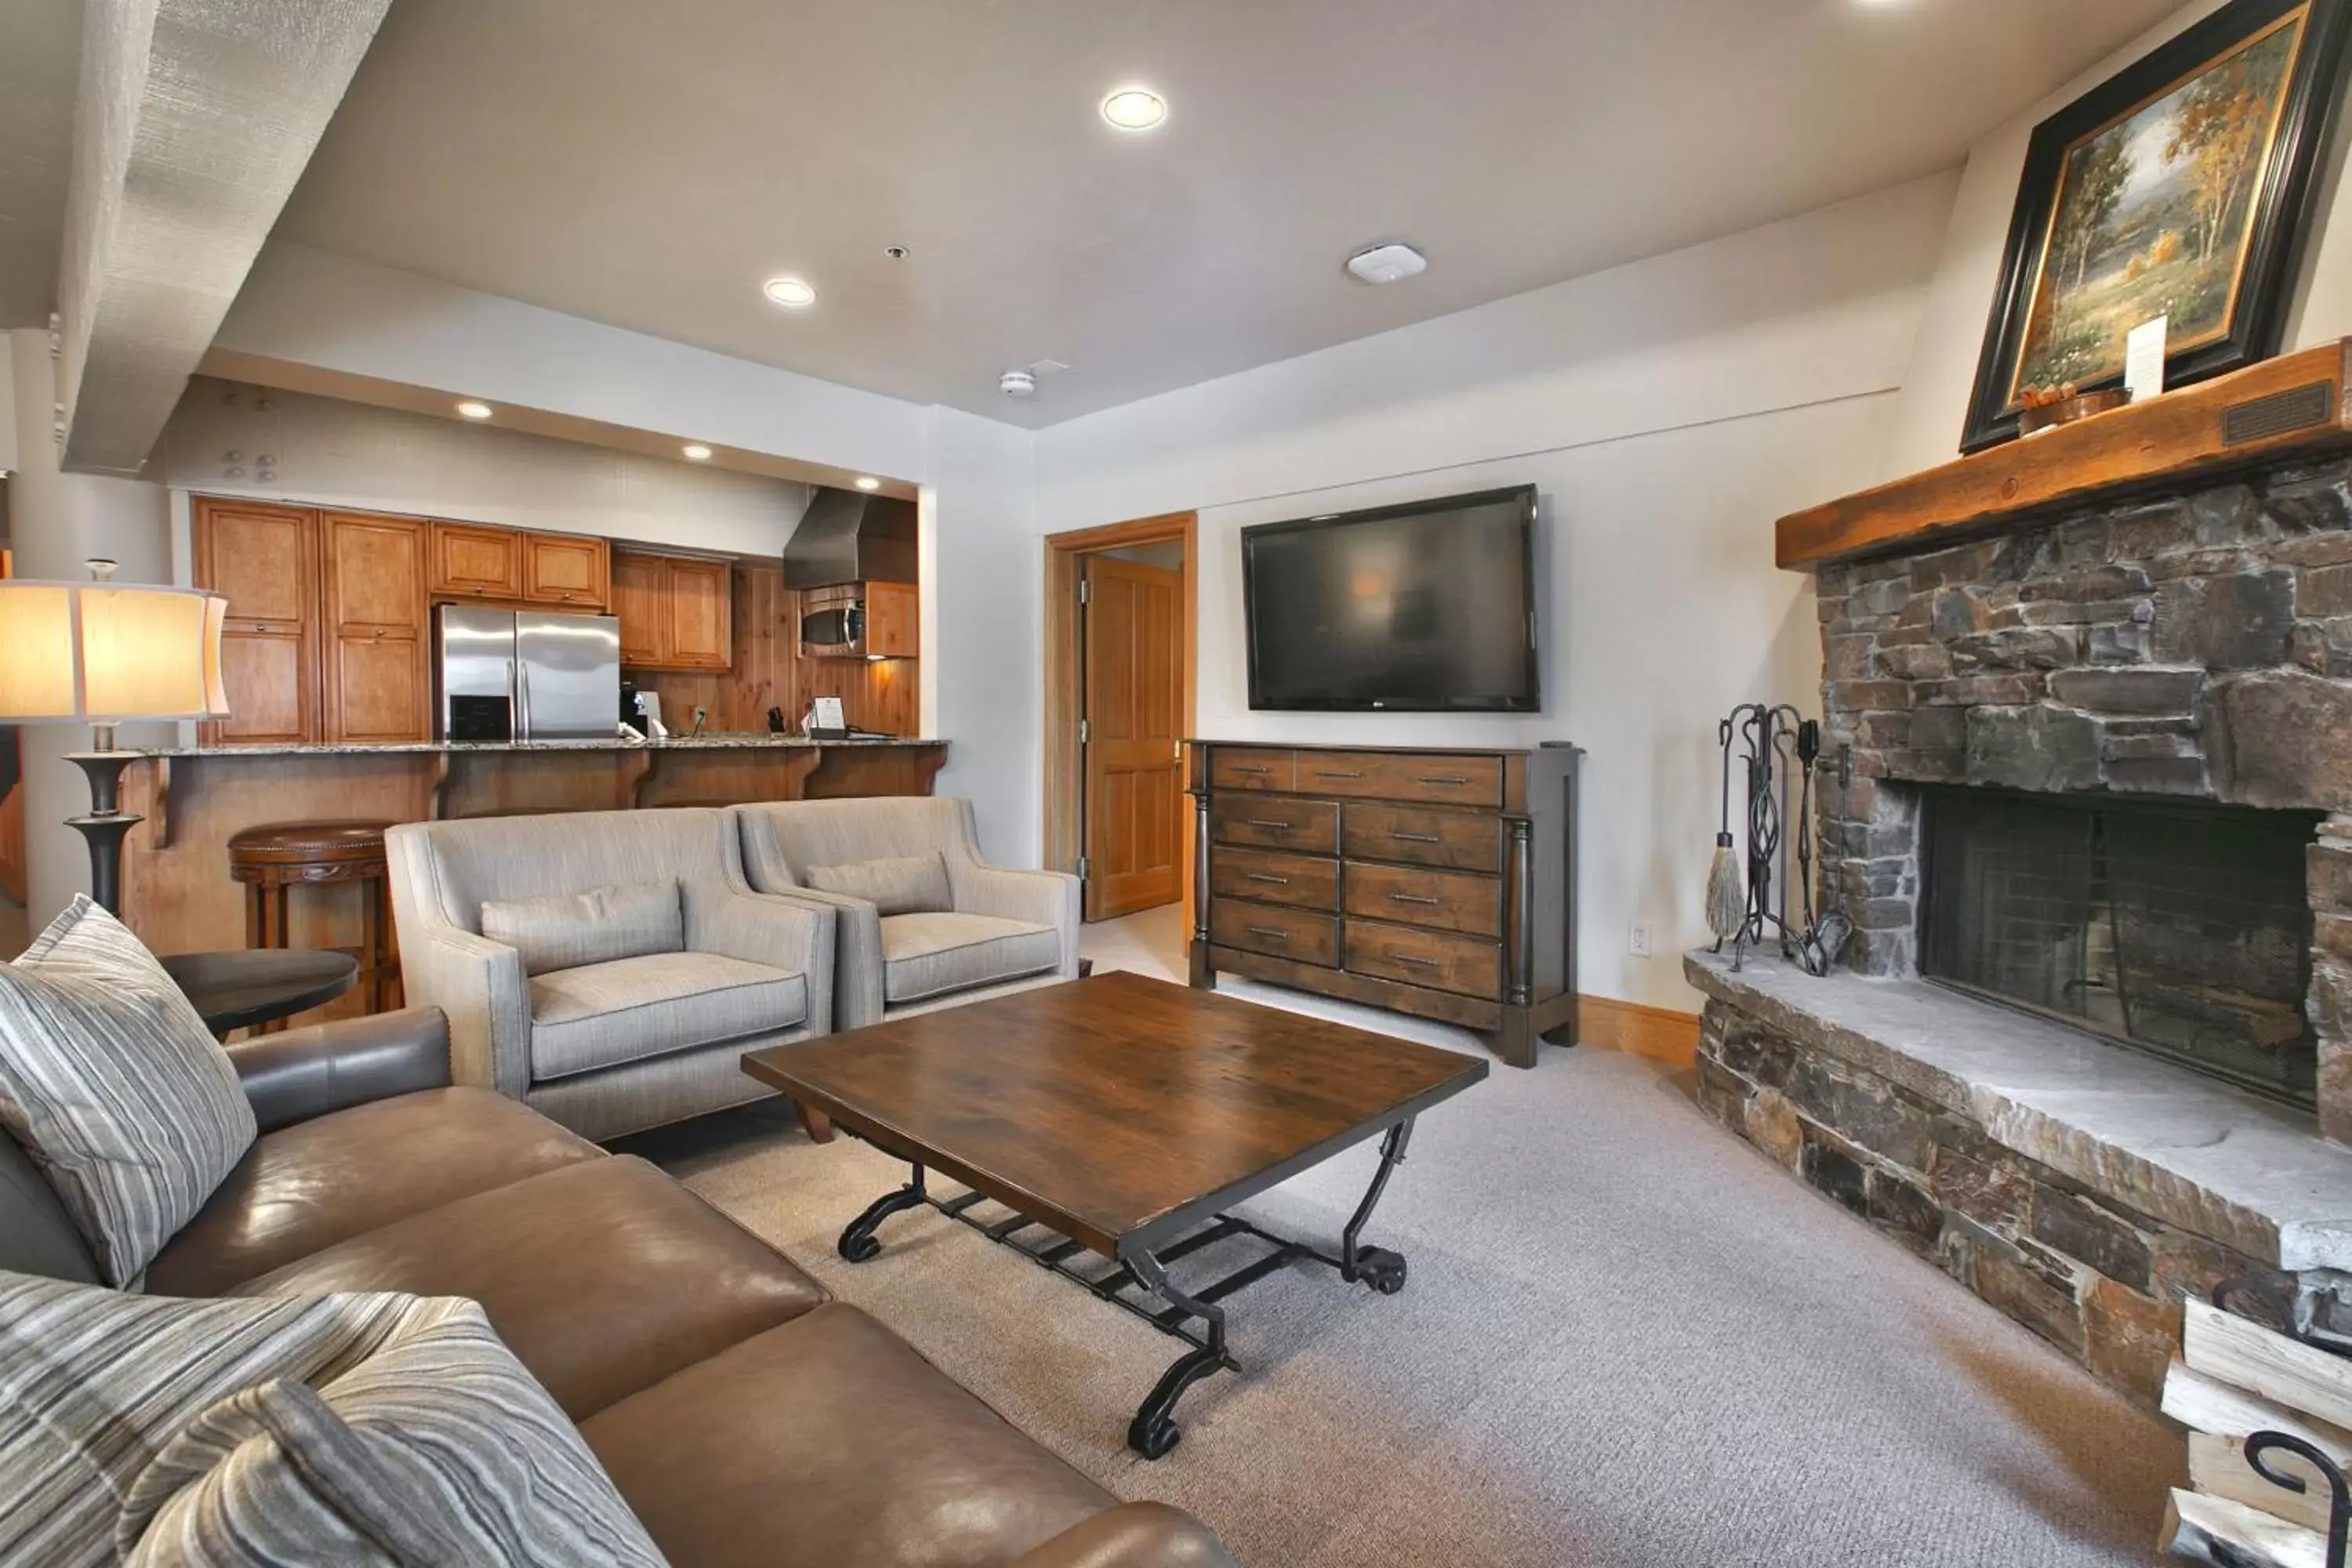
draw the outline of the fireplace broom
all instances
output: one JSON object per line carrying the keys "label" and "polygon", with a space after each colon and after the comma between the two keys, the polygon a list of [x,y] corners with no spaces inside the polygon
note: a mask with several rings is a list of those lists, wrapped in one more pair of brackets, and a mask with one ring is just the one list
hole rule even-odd
{"label": "fireplace broom", "polygon": [[1719,952],[1723,942],[1738,932],[1746,920],[1747,911],[1733,835],[1728,831],[1728,777],[1731,724],[1727,721],[1721,725],[1720,742],[1723,755],[1718,830],[1706,888],[1706,918]]}

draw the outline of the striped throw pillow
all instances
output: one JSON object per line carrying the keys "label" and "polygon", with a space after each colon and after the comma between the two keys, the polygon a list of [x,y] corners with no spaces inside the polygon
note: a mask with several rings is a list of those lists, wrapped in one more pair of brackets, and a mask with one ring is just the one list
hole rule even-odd
{"label": "striped throw pillow", "polygon": [[117,1563],[116,1529],[123,1500],[160,1451],[208,1405],[278,1377],[322,1383],[351,1366],[389,1337],[415,1303],[413,1298],[388,1295],[186,1300],[124,1293],[100,1287],[0,1272],[0,1563],[35,1563],[65,1568]]}
{"label": "striped throw pillow", "polygon": [[425,1568],[458,1563],[656,1568],[664,1560],[562,1410],[491,1331],[478,1305],[463,1300],[415,1300],[392,1336],[363,1360],[315,1391],[287,1380],[244,1392],[209,1409],[163,1451],[134,1485],[116,1531],[126,1568],[171,1568],[195,1562],[221,1568],[288,1568],[323,1562]]}
{"label": "striped throw pillow", "polygon": [[79,897],[13,964],[0,963],[0,1129],[15,1138],[40,1167],[93,1251],[103,1279],[127,1286],[215,1190],[256,1138],[256,1121],[231,1062],[170,976],[130,931],[87,897]]}
{"label": "striped throw pillow", "polygon": [[561,1410],[495,1336],[476,1303],[386,1293],[175,1300],[0,1272],[0,1563],[85,1565],[520,1563],[659,1565],[660,1556]]}

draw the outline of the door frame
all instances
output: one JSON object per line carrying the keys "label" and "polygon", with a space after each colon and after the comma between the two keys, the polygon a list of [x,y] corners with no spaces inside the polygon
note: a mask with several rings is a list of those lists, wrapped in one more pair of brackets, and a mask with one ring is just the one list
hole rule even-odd
{"label": "door frame", "polygon": [[[1171,542],[1181,544],[1181,728],[1185,740],[1192,737],[1196,724],[1197,601],[1197,513],[1185,510],[1048,535],[1044,567],[1044,623],[1045,640],[1043,718],[1042,864],[1047,868],[1076,874],[1084,846],[1082,834],[1085,775],[1076,731],[1083,712],[1081,622],[1077,595],[1086,555],[1118,548]],[[1181,910],[1189,931],[1193,902],[1194,813],[1183,810],[1181,852]]]}

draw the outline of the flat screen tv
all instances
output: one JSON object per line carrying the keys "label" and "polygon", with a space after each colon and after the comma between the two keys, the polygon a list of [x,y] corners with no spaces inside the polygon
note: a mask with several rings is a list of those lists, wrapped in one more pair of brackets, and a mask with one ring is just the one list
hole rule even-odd
{"label": "flat screen tv", "polygon": [[1532,552],[1537,498],[1532,485],[1248,528],[1242,534],[1251,708],[1278,710],[1534,711],[1539,705]]}

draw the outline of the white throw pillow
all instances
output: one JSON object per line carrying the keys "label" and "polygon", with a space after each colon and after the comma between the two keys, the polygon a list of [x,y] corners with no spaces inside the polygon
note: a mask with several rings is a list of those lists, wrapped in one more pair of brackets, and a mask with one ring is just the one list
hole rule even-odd
{"label": "white throw pillow", "polygon": [[92,1249],[102,1278],[118,1286],[131,1284],[165,1243],[196,1213],[242,1157],[256,1137],[256,1120],[229,1058],[170,976],[130,931],[87,897],[79,897],[13,964],[0,963],[0,1126],[32,1156]]}

